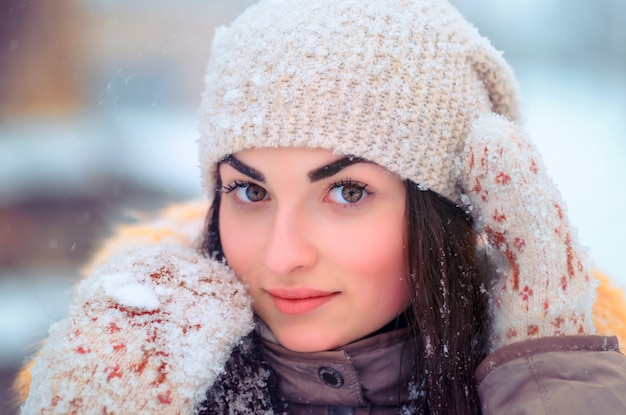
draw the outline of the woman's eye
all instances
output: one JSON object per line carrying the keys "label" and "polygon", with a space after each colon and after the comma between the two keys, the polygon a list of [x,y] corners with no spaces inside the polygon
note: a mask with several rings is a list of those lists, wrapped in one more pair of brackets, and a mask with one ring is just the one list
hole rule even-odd
{"label": "woman's eye", "polygon": [[267,194],[266,190],[262,187],[255,184],[249,183],[244,186],[240,186],[236,191],[236,195],[239,200],[246,202],[257,202],[261,201],[265,199]]}
{"label": "woman's eye", "polygon": [[247,182],[241,182],[237,181],[232,184],[224,187],[221,190],[225,193],[233,193],[237,200],[246,203],[252,203],[259,202],[267,198],[267,191],[262,187],[256,184]]}
{"label": "woman's eye", "polygon": [[366,186],[360,184],[354,183],[337,183],[330,189],[329,193],[329,197],[333,202],[341,204],[353,204],[358,202],[365,198],[370,193],[366,190]]}

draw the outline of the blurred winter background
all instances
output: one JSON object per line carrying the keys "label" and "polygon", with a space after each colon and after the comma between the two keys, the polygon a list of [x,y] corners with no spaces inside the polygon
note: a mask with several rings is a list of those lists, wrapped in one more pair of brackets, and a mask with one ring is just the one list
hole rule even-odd
{"label": "blurred winter background", "polygon": [[[69,299],[68,290],[77,279],[77,270],[110,229],[111,223],[129,220],[133,213],[153,210],[172,202],[201,196],[195,150],[197,108],[202,87],[202,75],[214,26],[226,23],[253,1],[247,0],[188,0],[176,2],[161,0],[3,0],[0,6],[0,414],[11,414],[6,391],[17,367],[32,353],[34,344],[46,335],[47,326],[65,313]],[[544,160],[569,205],[569,212],[598,267],[626,288],[625,236],[626,172],[626,12],[624,0],[569,1],[565,0],[456,0],[457,5],[505,55],[518,74],[524,95],[527,126],[544,155]]]}

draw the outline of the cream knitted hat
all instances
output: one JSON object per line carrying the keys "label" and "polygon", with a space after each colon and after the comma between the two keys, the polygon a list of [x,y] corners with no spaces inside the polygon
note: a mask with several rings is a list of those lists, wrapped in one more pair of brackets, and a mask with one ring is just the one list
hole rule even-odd
{"label": "cream knitted hat", "polygon": [[517,84],[511,70],[497,50],[445,0],[306,0],[262,0],[246,11],[233,23],[216,31],[206,75],[206,90],[202,100],[199,148],[204,186],[210,198],[213,192],[215,164],[223,157],[241,150],[259,147],[302,146],[332,149],[338,153],[363,157],[458,202],[453,166],[454,156],[460,152],[472,123],[481,113],[494,112],[515,120],[518,116],[516,93]]}
{"label": "cream knitted hat", "polygon": [[517,341],[543,336],[594,333],[591,309],[596,294],[584,252],[579,248],[560,196],[544,169],[539,155],[518,125],[517,82],[500,53],[445,0],[263,0],[243,13],[231,26],[218,29],[213,42],[201,110],[200,161],[205,189],[211,199],[215,191],[216,164],[226,156],[250,148],[287,146],[324,148],[370,160],[459,204],[474,217],[476,228],[486,236],[494,257],[503,256],[498,279],[490,293],[493,347],[499,347]]}

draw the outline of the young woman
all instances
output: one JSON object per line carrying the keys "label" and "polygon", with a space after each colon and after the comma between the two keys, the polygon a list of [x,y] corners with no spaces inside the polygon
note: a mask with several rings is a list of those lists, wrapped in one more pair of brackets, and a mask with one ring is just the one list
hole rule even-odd
{"label": "young woman", "polygon": [[535,150],[519,129],[515,78],[498,52],[444,0],[306,0],[263,0],[215,34],[202,105],[200,159],[205,187],[211,201],[205,227],[187,219],[178,224],[194,236],[194,243],[168,239],[137,250],[122,249],[78,286],[69,316],[55,325],[32,368],[32,384],[22,413],[313,414],[368,414],[623,413],[626,407],[626,359],[619,353],[616,337],[595,336],[592,316],[595,282],[568,221],[564,207]]}

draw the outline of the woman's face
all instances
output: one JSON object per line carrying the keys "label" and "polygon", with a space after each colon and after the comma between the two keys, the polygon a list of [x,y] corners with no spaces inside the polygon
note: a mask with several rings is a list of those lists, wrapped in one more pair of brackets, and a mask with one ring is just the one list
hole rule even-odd
{"label": "woman's face", "polygon": [[328,150],[303,148],[272,148],[247,150],[235,154],[220,165],[219,171],[223,186],[219,217],[220,236],[224,255],[235,272],[247,285],[257,313],[268,325],[280,343],[288,349],[306,352],[328,350],[350,343],[379,329],[403,311],[408,304],[408,292],[405,279],[408,275],[405,242],[405,185],[401,179],[376,164],[353,158],[339,156]]}

